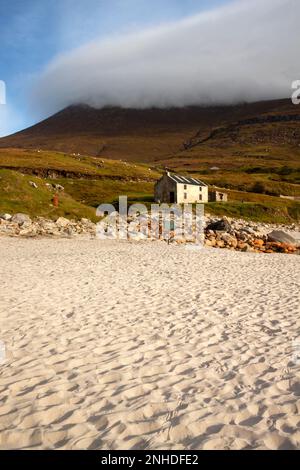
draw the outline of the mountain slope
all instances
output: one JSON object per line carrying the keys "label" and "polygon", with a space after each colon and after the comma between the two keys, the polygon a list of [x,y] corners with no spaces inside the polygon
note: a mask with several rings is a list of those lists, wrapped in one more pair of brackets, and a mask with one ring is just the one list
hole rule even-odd
{"label": "mountain slope", "polygon": [[[73,153],[80,153],[112,159],[125,159],[131,161],[147,162],[164,160],[184,150],[188,150],[198,145],[202,140],[205,144],[229,149],[236,144],[237,126],[241,131],[239,135],[244,146],[248,141],[247,132],[247,125],[240,125],[248,122],[248,126],[256,127],[261,134],[260,141],[265,144],[272,140],[277,127],[282,136],[278,144],[298,145],[300,141],[299,135],[300,121],[294,118],[300,114],[300,110],[288,100],[280,100],[232,106],[192,107],[164,109],[143,109],[145,110],[113,108],[96,109],[86,106],[72,106],[28,129],[8,137],[0,139],[0,147],[38,148]],[[268,120],[282,115],[284,120],[272,123]],[[289,136],[285,136],[285,130],[289,126]]]}
{"label": "mountain slope", "polygon": [[[297,200],[300,196],[300,107],[295,106],[288,100],[281,100],[223,107],[198,107],[142,110],[111,108],[99,110],[84,106],[72,106],[28,129],[0,140],[0,211],[4,212],[21,208],[30,213],[49,214],[55,218],[57,211],[51,209],[51,194],[43,190],[45,184],[59,184],[65,188],[66,200],[62,199],[61,213],[77,217],[86,211],[87,216],[94,213],[98,204],[117,201],[120,195],[127,195],[130,201],[150,203],[153,199],[153,187],[164,167],[180,173],[198,176],[209,185],[225,188],[229,195],[229,202],[225,204],[209,203],[207,209],[211,213],[245,217],[253,220],[287,222],[300,220],[300,204]],[[39,178],[38,186],[42,193],[31,189],[30,178]],[[17,196],[14,189],[16,180],[23,190]],[[291,199],[283,199],[280,195],[287,196]],[[26,197],[22,198],[23,191]]]}

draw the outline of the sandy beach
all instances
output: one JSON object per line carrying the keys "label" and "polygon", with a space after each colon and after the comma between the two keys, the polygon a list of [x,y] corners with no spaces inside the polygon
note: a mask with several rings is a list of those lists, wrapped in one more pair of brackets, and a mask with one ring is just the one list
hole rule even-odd
{"label": "sandy beach", "polygon": [[295,255],[239,253],[226,250],[203,249],[198,251],[182,246],[170,246],[162,242],[133,243],[82,239],[35,240],[2,238],[0,242],[0,338],[7,354],[0,364],[0,449],[285,449],[300,448],[300,361],[294,356],[298,343],[300,351],[300,258]]}

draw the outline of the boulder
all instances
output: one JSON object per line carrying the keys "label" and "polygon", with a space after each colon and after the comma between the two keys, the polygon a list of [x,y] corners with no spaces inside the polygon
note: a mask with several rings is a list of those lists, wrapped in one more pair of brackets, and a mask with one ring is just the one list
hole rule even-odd
{"label": "boulder", "polygon": [[37,234],[37,229],[33,224],[32,226],[23,228],[23,226],[20,230],[19,235],[23,237],[28,237],[26,238],[35,237]]}
{"label": "boulder", "polygon": [[263,247],[265,243],[263,239],[254,239],[253,241],[253,245],[257,246],[258,247]]}
{"label": "boulder", "polygon": [[59,217],[56,222],[56,225],[61,228],[63,228],[67,227],[71,223],[68,219],[61,217]]}
{"label": "boulder", "polygon": [[205,239],[210,242],[211,246],[216,246],[217,240],[215,236],[209,235],[206,234],[206,235]]}
{"label": "boulder", "polygon": [[64,234],[70,237],[71,237],[75,234],[75,230],[70,226],[68,228],[67,226],[64,230]]}
{"label": "boulder", "polygon": [[237,239],[245,242],[249,240],[251,237],[250,235],[245,232],[244,233],[241,229],[241,231],[235,231],[235,235]]}
{"label": "boulder", "polygon": [[30,186],[31,186],[36,189],[38,188],[38,186],[35,182],[31,181],[29,182]]}
{"label": "boulder", "polygon": [[223,233],[221,236],[221,239],[228,245],[232,247],[236,248],[238,243],[236,238],[233,236],[227,233]]}
{"label": "boulder", "polygon": [[212,230],[212,231],[229,232],[231,231],[231,226],[227,219],[223,218],[223,219],[217,221],[209,224],[206,228],[207,231]]}
{"label": "boulder", "polygon": [[212,237],[210,240],[211,243],[213,247],[215,247],[217,243],[217,241],[215,237]]}
{"label": "boulder", "polygon": [[41,218],[38,221],[38,233],[41,235],[54,235],[58,236],[59,235],[59,231],[57,226],[56,225],[53,221]]}
{"label": "boulder", "polygon": [[215,237],[213,236],[215,236],[215,232],[212,230],[207,230],[206,234],[207,232],[207,235]]}
{"label": "boulder", "polygon": [[10,214],[6,213],[2,214],[0,214],[0,219],[7,221],[9,221],[13,218],[12,217]]}
{"label": "boulder", "polygon": [[251,227],[247,226],[245,227],[243,227],[239,230],[242,232],[244,232],[250,235],[256,235],[256,231]]}
{"label": "boulder", "polygon": [[82,224],[87,225],[88,225],[92,223],[89,219],[85,218],[82,218],[81,221]]}
{"label": "boulder", "polygon": [[96,224],[95,224],[91,221],[88,219],[83,218],[80,222],[75,225],[76,232],[80,234],[88,234],[95,235],[96,231]]}
{"label": "boulder", "polygon": [[275,230],[268,234],[268,240],[272,242],[282,243],[286,243],[286,244],[295,246],[299,243],[298,242],[295,238],[283,231],[279,230]]}
{"label": "boulder", "polygon": [[19,226],[26,227],[30,226],[32,223],[31,219],[28,215],[20,213],[16,214],[12,217],[11,222],[18,224]]}
{"label": "boulder", "polygon": [[246,244],[245,244],[241,251],[248,253],[246,252],[252,252],[254,251],[252,247],[250,245]]}
{"label": "boulder", "polygon": [[293,245],[283,244],[283,246],[286,252],[289,253],[295,253],[297,250],[296,246]]}

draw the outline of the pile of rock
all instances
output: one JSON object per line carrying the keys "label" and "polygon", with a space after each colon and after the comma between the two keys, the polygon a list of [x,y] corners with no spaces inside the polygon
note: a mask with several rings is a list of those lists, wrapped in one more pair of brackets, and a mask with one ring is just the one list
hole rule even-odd
{"label": "pile of rock", "polygon": [[[209,216],[203,221],[204,231],[203,241],[207,247],[228,249],[245,252],[268,253],[284,253],[289,254],[300,253],[300,227],[292,226],[276,226],[226,218],[218,219]],[[71,237],[81,235],[88,235],[94,237],[99,234],[99,227],[89,220],[84,218],[79,221],[71,220],[61,217],[54,221],[39,217],[33,221],[28,215],[19,213],[14,215],[6,214],[0,214],[0,235],[16,237],[40,237],[44,236],[55,237]],[[169,220],[169,230],[166,237],[159,217],[150,219],[147,213],[137,217],[128,217],[127,223],[121,225],[115,222],[118,214],[116,213],[110,216],[112,224],[107,218],[107,231],[104,238],[121,239],[129,239],[135,241],[163,240],[169,243],[182,244],[194,242],[193,237],[180,238],[173,220]]]}
{"label": "pile of rock", "polygon": [[238,220],[224,218],[219,220],[208,219],[205,231],[205,242],[206,246],[218,248],[226,248],[243,252],[272,253],[276,252],[289,254],[299,252],[300,246],[300,240],[287,233],[287,231],[296,232],[297,228],[295,225],[289,226],[284,226],[265,224],[260,224]]}
{"label": "pile of rock", "polygon": [[33,221],[28,215],[19,213],[14,215],[6,214],[0,214],[0,235],[3,235],[15,237],[36,237],[40,236],[65,237],[70,237],[76,235],[95,235],[96,231],[96,225],[89,220],[84,218],[79,221],[69,220],[65,218],[61,217],[56,220],[56,222],[40,217],[37,218]]}

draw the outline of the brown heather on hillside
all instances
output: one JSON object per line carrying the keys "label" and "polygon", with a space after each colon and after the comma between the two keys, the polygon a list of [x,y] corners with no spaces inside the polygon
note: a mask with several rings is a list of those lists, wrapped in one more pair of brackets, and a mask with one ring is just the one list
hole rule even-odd
{"label": "brown heather on hillside", "polygon": [[[164,160],[176,155],[180,158],[182,150],[200,147],[230,149],[230,153],[234,156],[237,144],[244,146],[257,146],[267,144],[287,145],[292,147],[300,145],[300,109],[288,100],[279,100],[231,106],[193,107],[162,109],[153,108],[145,110],[113,108],[95,109],[88,106],[72,106],[62,111],[30,128],[0,140],[0,147],[37,148],[105,157],[111,159],[125,159],[131,161],[147,162]],[[277,123],[276,117],[282,118]]]}

